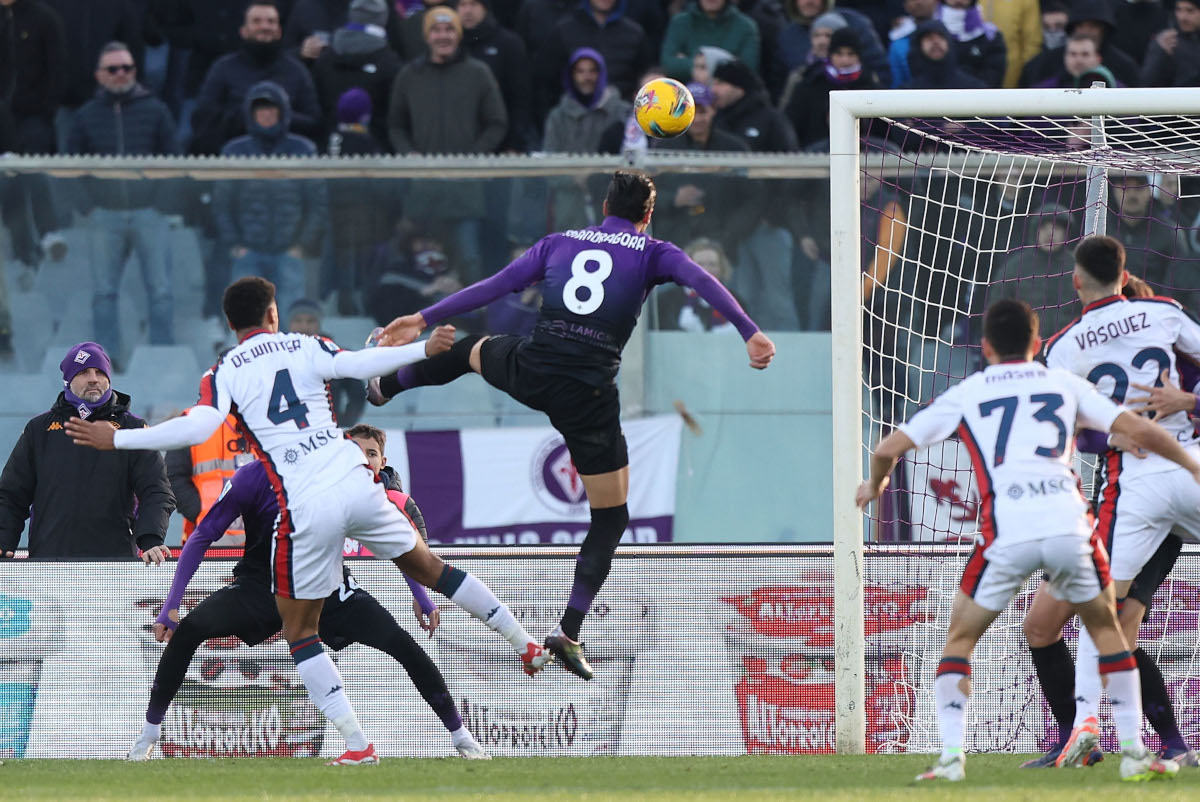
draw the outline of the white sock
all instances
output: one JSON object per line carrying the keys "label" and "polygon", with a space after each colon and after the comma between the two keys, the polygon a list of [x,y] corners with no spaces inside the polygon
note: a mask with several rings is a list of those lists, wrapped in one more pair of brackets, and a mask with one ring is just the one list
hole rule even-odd
{"label": "white sock", "polygon": [[1099,718],[1099,707],[1103,690],[1103,685],[1099,671],[1097,648],[1085,628],[1081,628],[1078,640],[1075,664],[1075,694],[1076,712],[1074,726],[1078,727],[1089,717]]}
{"label": "white sock", "polygon": [[528,643],[535,642],[503,603],[499,601],[492,591],[473,575],[468,573],[455,593],[450,597],[453,602],[509,641],[519,653],[523,653]]}
{"label": "white sock", "polygon": [[473,736],[467,728],[463,725],[450,733],[452,738],[452,744],[456,746],[462,743],[468,743],[474,741]]}
{"label": "white sock", "polygon": [[144,722],[141,738],[151,740],[156,742],[160,739],[161,729],[161,725],[148,722]]}
{"label": "white sock", "polygon": [[[1135,667],[1125,670],[1114,671],[1107,673],[1107,694],[1111,703],[1114,722],[1122,750],[1141,754],[1145,749],[1141,736],[1142,711],[1140,683],[1140,675]],[[1132,658],[1126,651],[1123,656],[1132,662]]]}
{"label": "white sock", "polygon": [[959,684],[967,675],[960,673],[940,673],[935,680],[935,700],[937,707],[939,730],[943,745],[942,756],[947,757],[961,755],[963,751],[963,738],[966,710],[969,696],[960,689]]}
{"label": "white sock", "polygon": [[349,750],[360,751],[367,748],[368,742],[360,726],[356,715],[344,691],[343,681],[337,668],[327,653],[322,652],[297,664],[297,669],[307,689],[311,700],[342,735]]}

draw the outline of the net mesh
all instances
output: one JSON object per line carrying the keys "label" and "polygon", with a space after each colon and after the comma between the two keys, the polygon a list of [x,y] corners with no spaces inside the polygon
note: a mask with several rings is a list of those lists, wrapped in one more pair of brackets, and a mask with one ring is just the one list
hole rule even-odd
{"label": "net mesh", "polygon": [[[1055,334],[1081,313],[1071,278],[1074,246],[1088,233],[1108,233],[1124,243],[1130,274],[1147,282],[1154,294],[1172,296],[1194,313],[1200,312],[1200,116],[1061,118],[1041,116],[1021,118],[864,119],[860,197],[863,333],[863,445],[866,450],[923,404],[984,365],[979,344],[983,312],[993,300],[1019,297],[1038,310],[1043,339]],[[931,751],[938,743],[931,685],[958,579],[977,528],[979,498],[966,449],[949,440],[904,459],[868,528],[868,539],[892,545],[907,576],[927,588],[931,615],[918,623],[902,652],[903,676],[915,705],[899,715],[896,741],[876,743],[877,750]],[[1057,731],[1039,691],[1020,624],[1033,590],[1032,582],[993,626],[975,653],[975,690],[966,733],[968,749],[1029,751],[1050,746]],[[1144,630],[1143,648],[1159,658],[1185,738],[1200,736],[1200,708],[1196,703],[1197,638],[1193,587],[1177,580],[1163,586]],[[886,652],[867,634],[868,666],[882,666]],[[1077,467],[1090,494],[1095,460],[1077,457]]]}

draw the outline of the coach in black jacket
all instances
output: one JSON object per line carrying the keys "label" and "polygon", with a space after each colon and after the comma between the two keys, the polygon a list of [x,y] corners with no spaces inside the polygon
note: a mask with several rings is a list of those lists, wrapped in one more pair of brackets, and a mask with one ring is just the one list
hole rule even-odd
{"label": "coach in black jacket", "polygon": [[176,504],[158,451],[101,452],[74,445],[62,427],[71,416],[108,421],[116,428],[141,428],[147,424],[129,412],[130,397],[110,389],[111,364],[103,349],[93,342],[71,347],[61,364],[65,386],[51,409],[28,422],[0,476],[0,556],[11,556],[18,544],[26,519],[32,517],[28,556],[43,559],[128,559],[141,549],[144,562],[161,562],[169,553],[163,544],[169,517]]}

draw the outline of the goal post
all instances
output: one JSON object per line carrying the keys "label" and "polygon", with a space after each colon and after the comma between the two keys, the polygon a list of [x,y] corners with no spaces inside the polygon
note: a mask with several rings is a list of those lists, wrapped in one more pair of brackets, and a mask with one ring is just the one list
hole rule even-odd
{"label": "goal post", "polygon": [[[851,505],[856,487],[863,479],[872,442],[935,393],[965,376],[978,364],[978,313],[1005,258],[1034,244],[1012,239],[1047,212],[1024,207],[1006,211],[1004,233],[983,223],[992,241],[978,235],[977,210],[963,210],[950,195],[981,191],[992,198],[1014,184],[1048,196],[1052,188],[1068,199],[1061,212],[1075,221],[1074,236],[1105,231],[1110,170],[1179,177],[1200,174],[1200,89],[1085,89],[843,91],[830,93],[830,161],[833,451],[832,470],[835,601],[835,719],[837,752],[862,753],[868,749],[867,636],[872,623],[866,619],[870,548],[863,543],[880,529],[878,509],[864,516]],[[928,188],[922,197],[898,195],[908,217],[901,224],[923,240],[906,248],[863,228],[862,181],[866,170],[938,173],[941,195]],[[909,275],[909,283],[885,288],[911,317],[888,319],[893,307],[871,309],[865,299],[872,287],[864,287],[864,240],[877,253],[896,260]],[[900,399],[882,415],[877,408],[880,382],[872,349],[880,328],[901,329],[908,357],[895,356],[890,377],[905,386],[883,388]],[[937,273],[947,250],[973,262],[961,274],[926,276]],[[1063,274],[1054,267],[1041,276],[1010,281],[1017,298],[1023,289]],[[891,146],[863,144],[881,128],[892,134]],[[1075,299],[1059,297],[1052,312],[1065,311]],[[963,543],[968,533],[940,542]],[[1074,185],[1058,184],[1066,170]],[[1176,226],[1177,242],[1187,232]],[[911,533],[907,542],[923,542]]]}

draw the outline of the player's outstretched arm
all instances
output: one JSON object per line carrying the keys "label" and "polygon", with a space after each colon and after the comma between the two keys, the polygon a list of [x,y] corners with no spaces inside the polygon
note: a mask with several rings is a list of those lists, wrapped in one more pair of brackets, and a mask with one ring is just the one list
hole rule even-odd
{"label": "player's outstretched arm", "polygon": [[888,435],[878,444],[870,460],[870,476],[856,491],[856,503],[859,508],[865,510],[869,503],[879,498],[890,481],[890,474],[897,461],[904,453],[915,448],[916,444],[905,432],[897,430]]}
{"label": "player's outstretched arm", "polygon": [[1112,433],[1126,436],[1136,445],[1158,454],[1188,470],[1196,481],[1200,484],[1200,465],[1187,453],[1179,442],[1166,430],[1126,409],[1113,422],[1111,429]]}
{"label": "player's outstretched arm", "polygon": [[227,413],[210,406],[200,404],[191,408],[185,415],[165,421],[154,426],[138,429],[115,430],[108,421],[87,421],[73,417],[66,422],[64,428],[75,444],[105,451],[117,449],[128,450],[167,450],[195,445],[205,442],[223,422]]}
{"label": "player's outstretched arm", "polygon": [[392,373],[407,365],[447,351],[453,345],[455,330],[453,326],[440,326],[435,329],[428,340],[399,346],[368,348],[357,351],[340,351],[332,359],[332,379],[352,378],[364,380]]}

